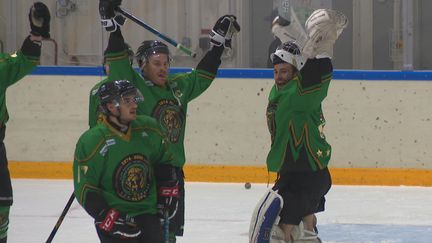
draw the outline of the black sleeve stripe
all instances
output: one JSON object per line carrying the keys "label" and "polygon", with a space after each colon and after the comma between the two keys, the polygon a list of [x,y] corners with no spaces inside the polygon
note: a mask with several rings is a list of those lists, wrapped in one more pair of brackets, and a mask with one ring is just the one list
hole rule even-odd
{"label": "black sleeve stripe", "polygon": [[[85,202],[81,202],[81,204],[84,208],[92,217],[96,219],[100,216],[101,212],[109,207],[108,203],[106,201],[100,192],[100,189],[93,186],[89,186],[88,184],[84,186],[83,192],[86,191],[85,194],[86,198]],[[81,201],[83,197],[81,195]]]}
{"label": "black sleeve stripe", "polygon": [[323,58],[321,59],[308,59],[305,65],[301,70],[299,75],[301,78],[301,85],[302,89],[306,90],[311,87],[316,85],[322,83],[323,79],[327,79],[328,76],[331,76],[333,69],[330,58]]}
{"label": "black sleeve stripe", "polygon": [[219,47],[213,46],[211,50],[208,51],[198,64],[196,68],[198,70],[202,70],[206,71],[210,73],[216,74],[219,67],[221,63],[221,58],[224,48],[223,46]]}
{"label": "black sleeve stripe", "polygon": [[105,52],[107,53],[118,52],[123,51],[121,50],[126,50],[125,44],[124,43],[124,39],[121,32],[120,28],[118,28],[115,32],[111,32],[109,38],[108,45]]}
{"label": "black sleeve stripe", "polygon": [[21,48],[21,52],[26,56],[36,57],[39,58],[41,54],[41,45],[37,44],[30,40],[30,36],[28,36],[24,41]]}

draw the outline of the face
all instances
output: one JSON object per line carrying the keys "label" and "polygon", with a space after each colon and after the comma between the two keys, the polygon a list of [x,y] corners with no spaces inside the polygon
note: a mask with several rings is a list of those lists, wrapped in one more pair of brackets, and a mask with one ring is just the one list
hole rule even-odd
{"label": "face", "polygon": [[296,70],[294,66],[288,63],[281,63],[274,65],[274,77],[275,83],[279,89],[280,88],[281,88],[293,78],[296,72]]}
{"label": "face", "polygon": [[164,54],[157,54],[150,56],[150,57],[147,63],[144,63],[141,67],[147,79],[151,80],[155,85],[162,87],[166,85],[167,81],[169,65],[169,60],[168,55]]}
{"label": "face", "polygon": [[107,106],[110,112],[116,116],[120,116],[120,122],[123,124],[128,124],[132,121],[136,119],[136,115],[137,115],[136,111],[138,106],[134,95],[128,95],[123,97],[120,99],[120,103],[118,107],[118,110],[114,103],[108,103]]}
{"label": "face", "polygon": [[108,65],[107,63],[103,65],[103,67],[105,71],[106,75],[109,75],[110,68],[109,67],[109,63]]}

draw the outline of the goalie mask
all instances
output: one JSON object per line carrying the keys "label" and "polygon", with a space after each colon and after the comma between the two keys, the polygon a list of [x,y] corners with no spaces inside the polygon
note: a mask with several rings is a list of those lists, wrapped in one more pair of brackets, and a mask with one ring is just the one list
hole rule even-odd
{"label": "goalie mask", "polygon": [[139,48],[138,48],[135,56],[139,66],[140,67],[149,60],[150,56],[158,54],[166,54],[168,57],[168,61],[171,62],[171,59],[169,49],[167,45],[160,41],[154,40],[147,40],[142,42]]}
{"label": "goalie mask", "polygon": [[129,103],[133,102],[137,104],[144,100],[143,96],[139,90],[128,80],[116,80],[104,84],[100,87],[98,93],[102,111],[106,114],[109,114],[109,112],[106,108],[106,104],[113,103],[116,107],[120,107],[120,102],[123,101],[123,103]]}
{"label": "goalie mask", "polygon": [[297,70],[301,70],[304,65],[306,61],[302,55],[298,45],[291,41],[289,41],[282,44],[277,48],[275,52],[270,55],[270,58],[273,64],[274,65],[285,62],[290,64],[294,66]]}

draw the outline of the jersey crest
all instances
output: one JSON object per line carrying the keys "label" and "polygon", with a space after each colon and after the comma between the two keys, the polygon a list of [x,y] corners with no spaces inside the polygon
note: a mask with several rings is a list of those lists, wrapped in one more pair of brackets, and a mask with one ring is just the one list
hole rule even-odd
{"label": "jersey crest", "polygon": [[148,196],[153,176],[151,165],[144,155],[140,154],[133,154],[124,158],[119,164],[116,169],[114,173],[113,180],[114,187],[116,192],[119,197],[127,201],[136,202],[140,201],[144,199]]}
{"label": "jersey crest", "polygon": [[184,123],[185,117],[183,109],[179,106],[177,104],[175,100],[161,99],[157,104],[154,109],[152,116],[166,129],[168,137],[171,143],[178,143]]}

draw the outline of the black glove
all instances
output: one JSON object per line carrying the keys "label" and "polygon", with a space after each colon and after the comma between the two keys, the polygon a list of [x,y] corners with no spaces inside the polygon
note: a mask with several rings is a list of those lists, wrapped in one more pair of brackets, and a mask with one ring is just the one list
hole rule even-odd
{"label": "black glove", "polygon": [[29,13],[29,17],[31,32],[29,32],[33,35],[37,36],[41,36],[44,38],[50,38],[50,13],[48,8],[44,3],[40,2],[35,2],[31,7]]}
{"label": "black glove", "polygon": [[240,26],[236,20],[236,16],[232,15],[224,15],[218,19],[213,28],[211,33],[210,34],[210,38],[211,44],[216,46],[220,46],[224,45],[224,47],[232,48],[231,47],[231,41],[233,34],[234,34],[240,31]]}
{"label": "black glove", "polygon": [[121,5],[122,1],[123,0],[111,0],[112,3],[114,8],[115,9]]}
{"label": "black glove", "polygon": [[131,217],[128,215],[120,212],[114,209],[111,209],[102,211],[98,218],[95,221],[96,226],[101,230],[112,236],[116,238],[136,238],[141,234],[141,230],[137,226],[133,217]]}
{"label": "black glove", "polygon": [[104,28],[109,32],[113,32],[117,30],[117,28],[121,26],[125,23],[126,19],[126,18],[121,15],[115,13],[114,9],[119,6],[120,6],[121,2],[121,0],[100,0],[99,3],[99,11],[101,19],[101,23]]}
{"label": "black glove", "polygon": [[158,184],[158,199],[157,204],[158,214],[160,218],[164,218],[165,217],[165,213],[168,213],[168,217],[170,218],[174,217],[177,211],[179,195],[179,192],[178,181],[169,181],[171,182],[159,183]]}
{"label": "black glove", "polygon": [[157,187],[158,195],[157,205],[159,217],[164,218],[165,213],[168,213],[168,217],[171,218],[176,214],[178,204],[179,192],[178,181],[175,167],[166,164],[162,164],[155,167],[155,175]]}

